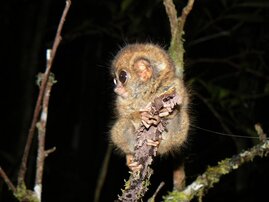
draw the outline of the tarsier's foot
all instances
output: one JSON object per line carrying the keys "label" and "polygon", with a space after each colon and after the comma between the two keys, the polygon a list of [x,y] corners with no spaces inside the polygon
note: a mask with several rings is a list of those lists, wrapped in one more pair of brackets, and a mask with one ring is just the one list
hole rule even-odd
{"label": "tarsier's foot", "polygon": [[163,101],[163,107],[166,108],[172,108],[176,105],[178,105],[182,104],[183,100],[182,96],[180,96],[177,94],[171,99],[167,100],[167,98],[164,98]]}
{"label": "tarsier's foot", "polygon": [[129,168],[132,172],[136,172],[141,170],[142,169],[142,165],[135,161],[134,160],[134,156],[131,154],[127,154],[126,157],[126,163]]}
{"label": "tarsier's foot", "polygon": [[162,109],[161,108],[159,115],[159,117],[163,117],[167,116],[172,112],[172,108],[171,107],[167,107]]}
{"label": "tarsier's foot", "polygon": [[152,125],[158,125],[158,124],[160,121],[160,116],[156,115],[152,115],[150,112],[150,106],[148,106],[144,109],[141,109],[140,112],[141,116],[141,120],[143,124],[146,128],[148,128]]}

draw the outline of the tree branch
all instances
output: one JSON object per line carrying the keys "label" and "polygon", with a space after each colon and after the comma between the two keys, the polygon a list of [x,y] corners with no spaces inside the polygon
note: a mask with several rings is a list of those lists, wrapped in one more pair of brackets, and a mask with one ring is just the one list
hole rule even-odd
{"label": "tree branch", "polygon": [[110,158],[113,148],[111,144],[109,144],[107,149],[105,157],[103,161],[102,166],[98,179],[95,191],[94,200],[94,202],[96,202],[100,201],[100,196],[102,188],[104,184],[107,173],[108,168],[109,164]]}
{"label": "tree branch", "polygon": [[165,184],[164,182],[161,182],[157,189],[151,198],[149,198],[148,202],[154,202],[156,197],[158,193]]}
{"label": "tree branch", "polygon": [[0,168],[0,176],[2,176],[2,177],[7,185],[8,185],[8,187],[14,194],[16,192],[16,188],[15,187],[9,178],[1,167]]}
{"label": "tree branch", "polygon": [[225,175],[238,168],[244,163],[251,162],[254,158],[258,156],[263,157],[268,155],[269,151],[269,140],[266,140],[261,143],[255,146],[250,149],[239,154],[235,155],[230,158],[225,159],[219,162],[217,166],[210,167],[201,175],[197,177],[198,178],[183,190],[184,191],[179,192],[175,191],[168,194],[165,198],[165,202],[174,201],[189,202],[193,197],[197,196],[201,198],[210,188],[212,188],[215,183],[219,182],[221,176]]}
{"label": "tree branch", "polygon": [[[49,153],[45,151],[45,141],[46,127],[47,123],[48,109],[50,94],[52,86],[56,81],[55,82],[54,76],[52,73],[49,77],[46,87],[45,92],[43,99],[42,110],[40,121],[37,123],[38,133],[38,153],[37,157],[36,174],[35,185],[34,190],[38,199],[41,201],[42,186],[42,182],[44,165],[45,158],[46,158],[48,154]],[[44,75],[40,75],[41,77]]]}
{"label": "tree branch", "polygon": [[39,92],[38,98],[36,104],[32,121],[29,131],[26,144],[25,147],[19,172],[18,177],[18,182],[19,184],[24,183],[25,174],[27,169],[27,164],[29,153],[34,135],[36,124],[38,120],[41,108],[41,105],[44,94],[46,87],[49,75],[50,75],[51,69],[55,55],[61,40],[61,33],[64,22],[69,9],[71,4],[71,0],[67,0],[66,3],[57,31],[53,45],[53,47],[51,53],[50,59],[47,64],[47,67],[42,80]]}
{"label": "tree branch", "polygon": [[[138,171],[132,172],[130,178],[125,184],[125,188],[119,198],[120,201],[137,201],[141,199],[147,191],[147,187],[149,184],[150,177],[154,171],[149,167],[157,153],[157,146],[150,146],[146,143],[148,139],[155,141],[161,141],[161,137],[166,125],[166,122],[164,118],[159,117],[160,122],[156,125],[152,125],[147,128],[142,124],[136,132],[137,139],[135,147],[134,162],[137,162],[142,168]],[[181,16],[178,19],[176,10],[172,0],[164,0],[163,2],[169,19],[172,37],[169,50],[169,53],[176,66],[176,73],[179,77],[183,78],[183,53],[184,55],[183,41],[182,37],[184,33],[183,29],[185,24],[186,19],[193,6],[194,0],[189,0],[187,5],[183,9]],[[170,106],[172,110],[177,103],[177,95],[174,91],[166,94],[155,99],[150,105],[150,114],[158,116],[160,108],[161,109],[168,104],[167,103],[164,105],[165,100],[171,104]]]}
{"label": "tree branch", "polygon": [[160,117],[159,114],[161,109],[168,107],[174,109],[175,105],[179,104],[178,101],[179,100],[178,95],[174,92],[174,88],[171,91],[167,92],[161,96],[156,98],[153,102],[149,104],[149,110],[150,114],[158,116],[160,121],[157,125],[151,124],[148,129],[142,124],[136,132],[136,137],[137,137],[134,154],[134,161],[141,165],[141,169],[138,171],[133,171],[130,176],[129,180],[125,184],[125,188],[122,192],[122,196],[118,197],[120,201],[129,201],[127,202],[134,201],[132,202],[138,201],[142,198],[148,189],[148,185],[150,184],[149,180],[154,171],[150,167],[154,157],[156,156],[158,147],[146,144],[149,139],[153,141],[161,141],[162,137],[162,133],[165,129],[166,125],[165,117]]}
{"label": "tree branch", "polygon": [[167,15],[169,19],[171,32],[171,40],[169,49],[169,53],[175,64],[176,68],[176,74],[182,78],[183,78],[184,64],[184,59],[183,61],[184,53],[184,49],[183,45],[184,39],[183,40],[184,31],[184,27],[187,17],[192,9],[194,2],[194,0],[188,0],[187,4],[183,9],[180,17],[177,17],[177,13],[173,0],[163,0]]}
{"label": "tree branch", "polygon": [[[64,22],[69,9],[71,4],[71,0],[67,0],[57,31],[53,45],[52,51],[47,51],[47,64],[46,69],[44,74],[42,74],[42,78],[38,78],[38,83],[41,82],[39,93],[36,104],[32,121],[29,131],[23,155],[21,164],[20,169],[18,173],[18,183],[16,188],[0,166],[0,175],[5,181],[8,186],[12,191],[14,195],[19,201],[36,202],[41,202],[41,190],[44,162],[46,156],[55,150],[55,148],[45,151],[45,135],[47,118],[48,108],[48,104],[52,85],[55,83],[54,79],[51,75],[51,69],[55,55],[61,40],[61,33]],[[34,135],[35,127],[38,127],[39,131],[39,139],[38,152],[36,173],[35,192],[32,191],[27,188],[24,182],[26,172],[27,168],[27,164],[29,153]],[[41,109],[41,103],[42,105],[42,111],[39,124],[37,123]]]}
{"label": "tree branch", "polygon": [[258,123],[254,125],[256,131],[259,137],[260,141],[265,142],[267,140],[267,136],[264,132],[260,124]]}

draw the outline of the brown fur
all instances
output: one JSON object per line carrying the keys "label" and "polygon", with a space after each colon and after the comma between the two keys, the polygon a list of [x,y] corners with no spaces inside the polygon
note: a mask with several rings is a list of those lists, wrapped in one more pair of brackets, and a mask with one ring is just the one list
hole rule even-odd
{"label": "brown fur", "polygon": [[[164,154],[178,150],[183,144],[186,141],[189,127],[188,104],[188,94],[182,79],[176,76],[175,71],[175,67],[172,61],[166,52],[159,46],[148,43],[149,44],[131,44],[121,49],[112,62],[112,74],[114,75],[116,82],[115,92],[118,94],[115,102],[117,119],[111,130],[111,139],[115,146],[121,150],[126,154],[133,154],[136,137],[135,136],[135,132],[141,123],[141,117],[140,110],[144,109],[148,103],[152,102],[155,98],[163,94],[169,89],[174,88],[182,100],[180,105],[171,114],[166,117],[168,120],[167,131],[163,133],[163,139],[160,143],[158,150],[158,154]],[[125,71],[127,74],[127,80],[123,83],[120,82],[119,75],[121,71]]]}

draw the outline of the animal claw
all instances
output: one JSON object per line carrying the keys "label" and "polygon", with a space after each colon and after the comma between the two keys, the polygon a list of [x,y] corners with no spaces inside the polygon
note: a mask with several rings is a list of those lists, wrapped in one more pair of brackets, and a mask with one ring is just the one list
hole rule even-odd
{"label": "animal claw", "polygon": [[158,125],[158,124],[160,121],[160,117],[157,115],[153,115],[146,111],[142,111],[144,112],[141,112],[141,117],[143,125],[147,128],[148,128],[152,125]]}
{"label": "animal claw", "polygon": [[141,170],[143,167],[142,165],[135,161],[134,160],[134,156],[131,154],[127,154],[126,157],[126,163],[129,168],[132,172],[136,172]]}
{"label": "animal claw", "polygon": [[149,146],[153,146],[156,147],[161,143],[157,140],[155,141],[151,139],[147,139],[146,141],[148,141],[145,143]]}
{"label": "animal claw", "polygon": [[172,108],[171,107],[167,107],[163,109],[162,109],[159,114],[160,117],[163,117],[167,116],[172,112]]}

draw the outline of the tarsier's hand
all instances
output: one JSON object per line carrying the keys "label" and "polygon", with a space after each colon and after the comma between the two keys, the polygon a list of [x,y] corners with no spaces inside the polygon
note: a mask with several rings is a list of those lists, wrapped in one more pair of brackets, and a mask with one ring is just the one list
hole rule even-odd
{"label": "tarsier's hand", "polygon": [[129,169],[133,172],[140,171],[142,169],[142,165],[135,161],[134,162],[134,158],[133,154],[127,154],[126,157],[126,163]]}
{"label": "tarsier's hand", "polygon": [[160,121],[160,116],[158,115],[153,115],[151,111],[151,103],[145,108],[140,110],[141,118],[141,120],[143,124],[146,128],[148,128],[152,125],[158,125],[158,124]]}
{"label": "tarsier's hand", "polygon": [[[164,99],[162,100],[163,106],[163,108],[159,110],[158,114],[153,114],[151,108],[152,106],[150,102],[145,108],[139,110],[141,115],[141,120],[143,124],[146,128],[148,128],[152,125],[158,125],[159,121],[160,123],[160,118],[168,116],[173,110],[174,106],[178,104],[179,106],[182,102],[182,98],[180,96],[174,95],[176,96],[172,99]],[[163,96],[165,96],[164,94]]]}

